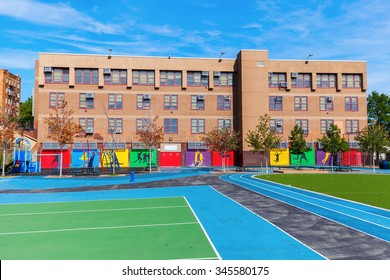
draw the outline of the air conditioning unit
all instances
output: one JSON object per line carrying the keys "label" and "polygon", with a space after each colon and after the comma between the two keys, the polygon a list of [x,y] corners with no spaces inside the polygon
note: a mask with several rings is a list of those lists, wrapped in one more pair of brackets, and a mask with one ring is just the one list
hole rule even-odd
{"label": "air conditioning unit", "polygon": [[86,99],[93,99],[94,97],[94,93],[86,93]]}
{"label": "air conditioning unit", "polygon": [[117,128],[115,132],[117,133],[115,134],[122,134],[122,129],[121,128]]}
{"label": "air conditioning unit", "polygon": [[225,101],[230,101],[231,99],[231,97],[227,95],[227,96],[224,97]]}
{"label": "air conditioning unit", "polygon": [[283,101],[283,97],[281,96],[276,96],[275,98],[275,102],[278,103],[282,103]]}
{"label": "air conditioning unit", "polygon": [[298,76],[298,72],[292,72],[291,75],[292,78],[297,78]]}
{"label": "air conditioning unit", "polygon": [[203,95],[198,95],[197,98],[198,101],[202,101],[205,100],[205,96]]}
{"label": "air conditioning unit", "polygon": [[109,68],[104,68],[103,70],[103,74],[107,75],[110,74],[111,74],[111,69]]}
{"label": "air conditioning unit", "polygon": [[94,129],[92,128],[86,128],[85,131],[86,134],[93,134],[94,133]]}
{"label": "air conditioning unit", "polygon": [[143,100],[150,100],[151,98],[150,94],[144,94],[143,96]]}
{"label": "air conditioning unit", "polygon": [[221,72],[219,71],[214,71],[214,76],[220,76],[221,74]]}
{"label": "air conditioning unit", "polygon": [[278,127],[282,127],[283,123],[284,122],[279,121],[277,122],[276,123],[277,128]]}
{"label": "air conditioning unit", "polygon": [[48,72],[52,72],[52,67],[44,67],[44,71],[45,73]]}
{"label": "air conditioning unit", "polygon": [[329,103],[333,102],[334,98],[335,97],[328,97],[327,96],[326,101]]}
{"label": "air conditioning unit", "polygon": [[304,135],[305,134],[309,134],[309,129],[302,129]]}
{"label": "air conditioning unit", "polygon": [[209,71],[202,71],[202,76],[209,76]]}
{"label": "air conditioning unit", "polygon": [[268,75],[269,78],[271,78],[273,74],[272,72],[269,72]]}
{"label": "air conditioning unit", "polygon": [[286,82],[282,82],[278,85],[282,88],[286,88],[287,87],[287,83]]}

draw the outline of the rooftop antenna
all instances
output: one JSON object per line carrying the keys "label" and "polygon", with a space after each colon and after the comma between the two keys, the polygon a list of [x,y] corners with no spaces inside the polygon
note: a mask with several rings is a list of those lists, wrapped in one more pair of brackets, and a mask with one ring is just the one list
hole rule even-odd
{"label": "rooftop antenna", "polygon": [[226,54],[224,53],[226,52],[221,52],[219,58],[218,62],[221,62],[222,60],[222,55]]}
{"label": "rooftop antenna", "polygon": [[308,64],[309,62],[309,58],[313,57],[313,54],[309,54],[307,57],[307,60],[306,58],[305,64]]}
{"label": "rooftop antenna", "polygon": [[108,50],[109,52],[108,59],[111,59],[112,55],[112,48],[109,48]]}

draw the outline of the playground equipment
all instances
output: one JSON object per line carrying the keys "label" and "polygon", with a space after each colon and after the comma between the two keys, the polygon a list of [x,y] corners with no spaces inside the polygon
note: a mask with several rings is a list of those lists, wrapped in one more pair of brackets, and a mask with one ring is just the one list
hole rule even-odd
{"label": "playground equipment", "polygon": [[29,139],[24,137],[18,137],[14,142],[14,150],[13,163],[11,171],[11,173],[26,173],[39,172],[40,168],[39,164],[37,161],[33,161],[32,159],[31,152],[31,143]]}

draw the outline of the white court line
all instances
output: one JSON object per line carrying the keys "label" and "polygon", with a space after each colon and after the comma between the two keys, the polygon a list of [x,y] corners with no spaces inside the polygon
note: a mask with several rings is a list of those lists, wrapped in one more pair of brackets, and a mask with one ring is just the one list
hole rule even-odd
{"label": "white court line", "polygon": [[153,227],[174,226],[180,225],[184,225],[199,224],[196,222],[180,222],[182,223],[177,223],[157,224],[153,224],[135,225],[119,226],[103,227],[81,228],[60,229],[48,230],[30,231],[20,232],[16,232],[0,233],[0,236],[11,235],[33,234],[42,233],[47,233],[64,232],[79,231],[100,230],[120,229],[129,228],[134,228]]}
{"label": "white court line", "polygon": [[16,216],[33,215],[44,215],[59,214],[78,213],[99,212],[119,211],[138,210],[161,209],[178,208],[185,208],[189,206],[185,205],[176,205],[178,206],[173,206],[149,207],[129,208],[117,208],[97,209],[78,210],[64,211],[43,212],[19,213],[1,214],[0,213],[0,217]]}

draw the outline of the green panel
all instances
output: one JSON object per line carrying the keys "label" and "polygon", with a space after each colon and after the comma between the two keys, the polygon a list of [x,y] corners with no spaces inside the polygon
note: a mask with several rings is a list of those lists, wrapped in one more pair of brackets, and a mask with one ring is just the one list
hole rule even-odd
{"label": "green panel", "polygon": [[[316,165],[315,160],[315,153],[314,149],[304,153],[303,155],[298,155],[299,165],[302,166],[314,166]],[[297,165],[297,155],[290,154],[291,164],[292,165],[294,166]]]}
{"label": "green panel", "polygon": [[[131,150],[130,155],[130,167],[148,167],[149,165],[149,150],[147,149],[141,149],[137,150]],[[156,150],[152,150],[152,166],[156,166]]]}

